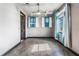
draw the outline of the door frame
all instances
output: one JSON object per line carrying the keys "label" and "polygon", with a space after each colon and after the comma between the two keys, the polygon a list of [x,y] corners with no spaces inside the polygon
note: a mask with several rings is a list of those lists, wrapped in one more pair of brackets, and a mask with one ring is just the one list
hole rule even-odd
{"label": "door frame", "polygon": [[[25,26],[26,22],[26,16],[21,10],[20,12],[20,34],[21,32],[20,36],[21,40],[25,40],[26,39],[25,35],[26,36],[25,32],[26,34],[26,24]],[[24,18],[24,38],[22,38],[22,31],[21,28],[22,30],[21,24],[22,26],[22,21],[21,16],[25,17]]]}

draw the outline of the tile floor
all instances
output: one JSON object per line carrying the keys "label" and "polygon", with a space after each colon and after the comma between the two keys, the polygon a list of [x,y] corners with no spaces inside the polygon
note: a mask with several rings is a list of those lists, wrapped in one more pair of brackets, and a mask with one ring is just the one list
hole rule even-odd
{"label": "tile floor", "polygon": [[59,43],[54,40],[51,38],[29,38],[21,42],[21,44],[16,47],[6,54],[5,56],[73,56],[76,54],[74,54],[70,51],[68,50]]}

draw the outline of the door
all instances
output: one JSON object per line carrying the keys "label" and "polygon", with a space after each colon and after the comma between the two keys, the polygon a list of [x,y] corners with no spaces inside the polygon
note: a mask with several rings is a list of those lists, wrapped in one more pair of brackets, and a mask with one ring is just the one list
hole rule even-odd
{"label": "door", "polygon": [[55,36],[59,42],[60,41],[63,45],[64,44],[65,34],[64,29],[65,31],[65,24],[64,26],[65,22],[65,10],[61,10],[60,12],[56,14],[56,26],[55,30],[56,28],[55,32]]}
{"label": "door", "polygon": [[64,21],[64,17],[63,16],[59,18],[59,41],[64,44],[63,33],[64,35],[63,29],[64,29],[63,25]]}
{"label": "door", "polygon": [[24,15],[21,11],[20,13],[20,17],[21,23],[21,40],[24,40],[25,38],[25,18],[26,20],[25,13]]}

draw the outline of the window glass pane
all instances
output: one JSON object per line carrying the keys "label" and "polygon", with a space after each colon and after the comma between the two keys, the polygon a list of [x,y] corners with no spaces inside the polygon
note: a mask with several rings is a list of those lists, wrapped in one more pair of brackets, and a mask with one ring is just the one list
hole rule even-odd
{"label": "window glass pane", "polygon": [[29,24],[30,22],[30,27],[36,27],[36,17],[30,16],[30,21]]}
{"label": "window glass pane", "polygon": [[36,21],[36,17],[30,17],[30,23],[35,23]]}
{"label": "window glass pane", "polygon": [[45,25],[45,27],[49,27],[49,17],[45,17],[44,19]]}
{"label": "window glass pane", "polygon": [[30,27],[35,27],[35,24],[30,24]]}
{"label": "window glass pane", "polygon": [[63,28],[63,17],[61,17],[60,19],[59,17],[60,23],[60,29],[62,32]]}
{"label": "window glass pane", "polygon": [[49,23],[49,18],[46,18],[46,23]]}

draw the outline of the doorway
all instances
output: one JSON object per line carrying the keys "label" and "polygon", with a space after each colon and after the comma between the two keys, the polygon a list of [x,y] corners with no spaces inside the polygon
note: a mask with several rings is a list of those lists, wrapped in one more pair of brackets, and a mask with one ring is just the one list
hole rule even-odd
{"label": "doorway", "polygon": [[26,18],[24,13],[20,11],[20,19],[21,31],[21,40],[24,40],[25,38],[25,20]]}

